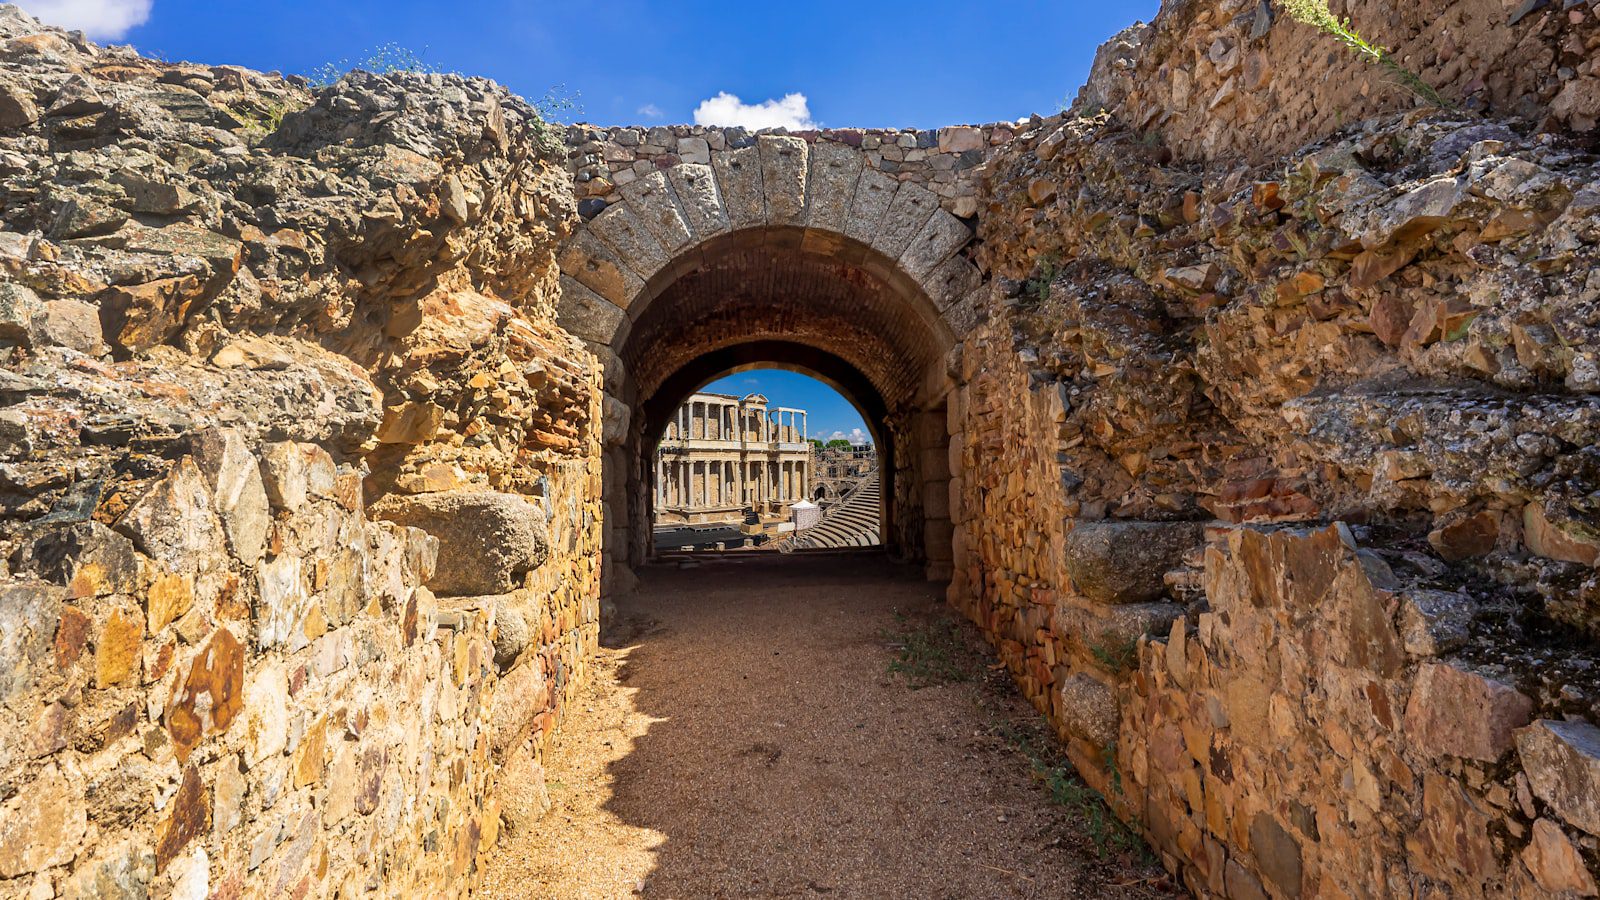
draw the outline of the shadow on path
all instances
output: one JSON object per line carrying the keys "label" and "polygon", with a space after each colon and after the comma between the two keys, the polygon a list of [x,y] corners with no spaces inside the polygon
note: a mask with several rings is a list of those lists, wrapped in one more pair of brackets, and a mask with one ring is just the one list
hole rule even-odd
{"label": "shadow on path", "polygon": [[[995,676],[916,689],[889,671],[894,637],[910,623],[945,616],[941,587],[876,555],[788,557],[743,553],[688,568],[651,567],[636,594],[622,602],[606,644],[615,666],[599,665],[596,691],[568,722],[548,765],[554,807],[539,834],[514,837],[486,881],[486,892],[508,896],[593,897],[887,897],[930,898],[1159,896],[1160,872],[1127,860],[1099,859],[1066,809],[1052,805],[1027,764],[996,732],[1038,718],[1012,691],[994,689]],[[983,672],[986,656],[969,661]]]}

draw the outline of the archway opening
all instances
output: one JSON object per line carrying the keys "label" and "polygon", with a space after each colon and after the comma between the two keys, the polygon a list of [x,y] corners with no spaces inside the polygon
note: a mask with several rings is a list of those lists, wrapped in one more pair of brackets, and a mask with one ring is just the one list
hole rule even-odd
{"label": "archway opening", "polygon": [[[882,422],[868,419],[867,407],[827,380],[797,366],[743,365],[703,383],[677,405],[654,440],[649,470],[653,553],[691,550],[782,551],[881,547],[885,512],[882,491],[878,489],[878,434],[883,433]],[[841,480],[848,480],[857,490],[840,491]]]}
{"label": "archway opening", "polygon": [[677,255],[641,286],[609,341],[623,382],[611,391],[627,408],[628,434],[607,456],[608,560],[611,570],[643,563],[654,553],[653,533],[662,480],[654,450],[683,401],[714,379],[760,367],[802,372],[835,388],[859,409],[879,467],[880,543],[898,560],[926,564],[929,577],[946,577],[951,556],[946,398],[954,337],[936,301],[893,260],[868,245],[842,235],[792,227],[767,226],[720,234]]}

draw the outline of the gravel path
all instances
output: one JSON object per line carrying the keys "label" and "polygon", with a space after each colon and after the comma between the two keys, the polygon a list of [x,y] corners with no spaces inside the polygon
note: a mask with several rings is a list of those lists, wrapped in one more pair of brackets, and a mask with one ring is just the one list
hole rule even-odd
{"label": "gravel path", "polygon": [[[973,898],[1172,896],[1162,872],[1124,852],[1098,856],[1079,811],[1055,804],[1017,744],[1019,732],[1038,734],[1038,718],[982,656],[973,630],[951,625],[939,588],[876,556],[783,557],[738,553],[691,568],[651,567],[636,595],[622,602],[590,689],[566,723],[546,764],[553,806],[540,828],[505,836],[482,885],[483,896],[508,898],[715,897]],[[923,687],[889,668],[905,635],[931,625],[954,639],[937,657],[970,677]]]}

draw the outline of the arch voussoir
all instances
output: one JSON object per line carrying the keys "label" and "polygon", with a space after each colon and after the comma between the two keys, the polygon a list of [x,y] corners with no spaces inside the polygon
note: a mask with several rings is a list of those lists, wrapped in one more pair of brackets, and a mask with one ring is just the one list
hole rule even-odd
{"label": "arch voussoir", "polygon": [[758,148],[762,172],[762,185],[765,198],[765,224],[771,226],[804,225],[808,176],[809,144],[801,138],[763,134],[758,137]]}
{"label": "arch voussoir", "polygon": [[731,228],[729,217],[721,196],[714,170],[709,164],[685,163],[667,169],[667,175],[687,223],[698,240],[704,240],[726,232]]}
{"label": "arch voussoir", "polygon": [[806,225],[809,229],[844,233],[857,185],[865,166],[865,160],[860,151],[845,144],[826,142],[813,146],[808,169],[809,176]]}
{"label": "arch voussoir", "polygon": [[623,309],[570,276],[563,274],[560,281],[562,294],[557,310],[557,321],[561,327],[584,340],[610,345],[625,317]]}
{"label": "arch voussoir", "polygon": [[640,222],[651,232],[663,249],[670,255],[695,242],[696,234],[680,206],[676,193],[665,172],[659,170],[648,174],[621,188],[624,203],[632,208]]}
{"label": "arch voussoir", "polygon": [[870,243],[889,208],[901,184],[896,179],[876,169],[869,168],[862,172],[851,202],[849,214],[844,231],[848,237]]}
{"label": "arch voussoir", "polygon": [[735,230],[766,225],[767,213],[762,170],[758,146],[753,145],[713,155],[713,166],[718,188],[731,228]]}
{"label": "arch voussoir", "polygon": [[873,232],[868,244],[888,258],[898,260],[939,205],[937,195],[926,188],[911,182],[901,182],[881,221]]}
{"label": "arch voussoir", "polygon": [[948,259],[972,239],[973,232],[971,228],[952,215],[936,208],[899,258],[901,266],[912,277],[921,279]]}
{"label": "arch voussoir", "polygon": [[588,228],[580,228],[566,243],[558,257],[559,267],[563,274],[621,309],[625,309],[643,288],[644,281]]}
{"label": "arch voussoir", "polygon": [[604,243],[614,251],[617,258],[640,278],[641,283],[650,279],[669,261],[669,255],[629,203],[623,202],[610,207],[591,222],[589,228]]}

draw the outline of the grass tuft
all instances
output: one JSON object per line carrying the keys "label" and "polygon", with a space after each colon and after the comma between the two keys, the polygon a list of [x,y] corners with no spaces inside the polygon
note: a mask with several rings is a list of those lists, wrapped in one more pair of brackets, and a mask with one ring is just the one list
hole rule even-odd
{"label": "grass tuft", "polygon": [[[1083,781],[1063,756],[1059,748],[1042,735],[1049,733],[1049,725],[1047,721],[1040,733],[1032,734],[1016,728],[1002,729],[1001,736],[1029,761],[1033,777],[1044,786],[1052,802],[1072,812],[1082,825],[1099,858],[1115,855],[1131,857],[1146,865],[1153,865],[1156,858],[1143,838],[1113,813],[1102,794]],[[1115,743],[1103,750],[1111,770],[1113,787],[1121,793],[1121,773],[1115,762]]]}
{"label": "grass tuft", "polygon": [[886,635],[896,656],[888,665],[888,672],[903,676],[916,688],[969,681],[973,676],[959,622],[947,616],[916,625],[907,616],[897,613],[896,618],[901,630],[898,634]]}

